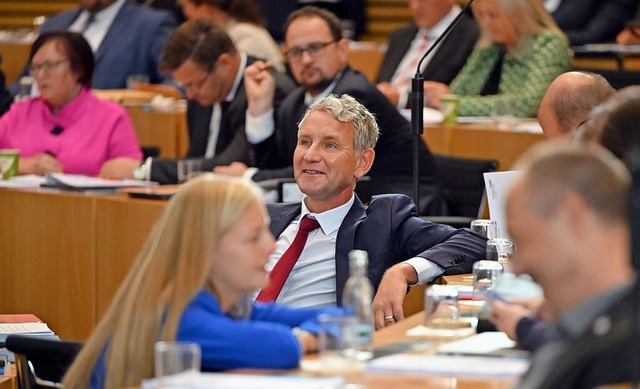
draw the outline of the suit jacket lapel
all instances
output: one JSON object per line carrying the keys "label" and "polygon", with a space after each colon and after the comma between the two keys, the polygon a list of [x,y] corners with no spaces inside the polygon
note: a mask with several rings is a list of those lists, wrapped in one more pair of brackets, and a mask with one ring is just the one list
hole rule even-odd
{"label": "suit jacket lapel", "polygon": [[106,50],[117,50],[119,49],[110,47],[118,43],[120,34],[130,32],[130,30],[126,27],[131,25],[130,21],[132,16],[133,9],[128,9],[132,7],[129,3],[125,2],[114,19],[98,49],[96,55],[95,62],[98,63]]}
{"label": "suit jacket lapel", "polygon": [[291,222],[300,214],[301,210],[301,203],[291,203],[293,204],[288,204],[277,207],[268,207],[269,212],[271,220],[269,228],[274,237],[277,239]]}
{"label": "suit jacket lapel", "polygon": [[355,200],[351,208],[345,217],[339,228],[336,243],[335,261],[336,263],[336,293],[337,305],[341,306],[343,289],[349,275],[349,271],[348,252],[355,248],[355,236],[358,226],[366,217],[366,209],[356,194]]}

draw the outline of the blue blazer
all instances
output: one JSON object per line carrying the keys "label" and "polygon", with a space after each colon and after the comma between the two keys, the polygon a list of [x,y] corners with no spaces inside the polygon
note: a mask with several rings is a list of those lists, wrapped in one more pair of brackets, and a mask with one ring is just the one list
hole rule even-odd
{"label": "blue blazer", "polygon": [[[367,251],[369,259],[368,275],[376,291],[386,270],[396,264],[417,256],[422,257],[444,268],[446,274],[470,273],[474,262],[485,258],[485,239],[467,229],[459,229],[423,220],[417,216],[415,205],[410,198],[403,194],[373,196],[368,206],[364,206],[357,196],[352,207],[347,214],[338,231],[335,256],[336,266],[336,294],[338,306],[340,304],[345,283],[349,275],[348,252],[354,249]],[[270,230],[274,236],[278,237],[292,221],[300,215],[302,203],[278,203],[266,205],[271,219]]]}
{"label": "blue blazer", "polygon": [[[125,2],[115,18],[95,55],[96,65],[93,75],[92,88],[99,89],[117,89],[126,88],[126,81],[128,76],[134,74],[148,74],[151,83],[160,83],[165,81],[158,68],[164,44],[175,26],[175,21],[172,15],[165,11],[154,10],[146,7],[131,3]],[[41,32],[68,29],[82,12],[81,7],[55,15],[48,19],[42,27]]]}

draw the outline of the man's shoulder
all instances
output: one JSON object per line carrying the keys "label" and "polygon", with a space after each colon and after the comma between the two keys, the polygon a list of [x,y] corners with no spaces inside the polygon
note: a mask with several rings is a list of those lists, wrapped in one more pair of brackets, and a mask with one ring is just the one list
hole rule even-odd
{"label": "man's shoulder", "polygon": [[367,206],[369,212],[379,209],[388,209],[394,207],[403,207],[409,205],[414,205],[413,200],[408,196],[404,194],[383,194],[372,196]]}
{"label": "man's shoulder", "polygon": [[125,2],[120,11],[131,15],[131,20],[135,23],[157,24],[167,22],[175,24],[175,20],[169,11],[151,8],[146,6],[128,2]]}

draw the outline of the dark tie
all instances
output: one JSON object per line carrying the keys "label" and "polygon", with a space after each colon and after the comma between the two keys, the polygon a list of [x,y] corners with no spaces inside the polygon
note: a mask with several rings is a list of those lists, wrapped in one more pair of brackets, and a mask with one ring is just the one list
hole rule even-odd
{"label": "dark tie", "polygon": [[275,301],[279,294],[293,267],[298,259],[306,243],[308,235],[312,231],[320,227],[317,220],[305,216],[301,221],[299,225],[299,229],[291,245],[284,253],[273,269],[270,274],[270,284],[260,292],[255,301],[266,302]]}
{"label": "dark tie", "polygon": [[79,31],[81,34],[85,32],[95,20],[95,13],[90,13],[88,17],[80,31]]}

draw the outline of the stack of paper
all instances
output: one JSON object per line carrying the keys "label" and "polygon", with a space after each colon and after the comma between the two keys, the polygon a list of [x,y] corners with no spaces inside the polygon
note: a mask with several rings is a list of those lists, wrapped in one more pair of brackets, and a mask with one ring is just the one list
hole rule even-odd
{"label": "stack of paper", "polygon": [[517,358],[475,357],[439,355],[396,354],[391,356],[376,359],[368,364],[367,370],[372,371],[432,375],[439,375],[465,377],[517,377],[521,375],[527,370],[529,363],[528,359]]}
{"label": "stack of paper", "polygon": [[114,190],[118,188],[129,187],[151,186],[158,185],[156,182],[145,181],[141,180],[114,180],[78,175],[53,173],[49,173],[44,176],[44,181],[41,187],[58,188],[58,189],[84,191],[89,190]]}
{"label": "stack of paper", "polygon": [[297,375],[284,375],[280,376],[274,375],[231,374],[215,373],[184,373],[162,378],[162,385],[159,378],[154,379],[142,380],[142,389],[158,389],[167,384],[176,385],[176,387],[187,384],[189,388],[198,389],[206,389],[210,388],[225,389],[265,389],[269,388],[286,389],[319,389],[344,388],[346,382],[344,377],[333,376],[331,377],[313,377]]}

